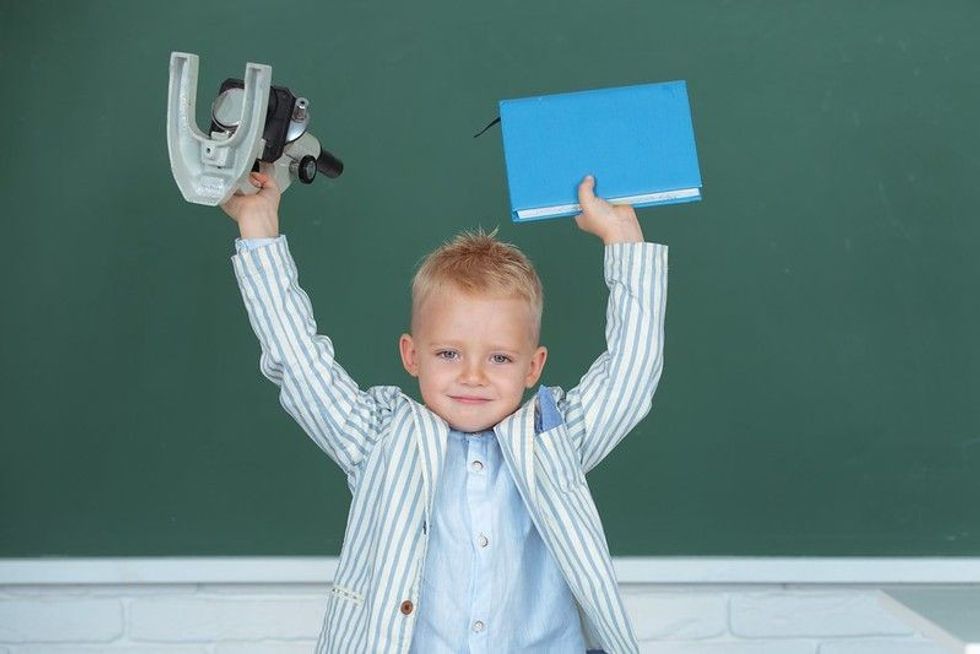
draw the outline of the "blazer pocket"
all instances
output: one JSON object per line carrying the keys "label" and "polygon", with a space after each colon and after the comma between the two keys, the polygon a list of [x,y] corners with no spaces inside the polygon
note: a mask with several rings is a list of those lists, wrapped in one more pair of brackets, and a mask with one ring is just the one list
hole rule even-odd
{"label": "blazer pocket", "polygon": [[360,607],[364,601],[364,596],[350,588],[334,584],[329,591],[333,596],[348,601]]}

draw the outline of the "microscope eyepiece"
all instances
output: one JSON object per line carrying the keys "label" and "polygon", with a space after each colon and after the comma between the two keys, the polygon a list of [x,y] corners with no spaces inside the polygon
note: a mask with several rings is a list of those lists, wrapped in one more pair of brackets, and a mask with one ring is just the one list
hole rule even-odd
{"label": "microscope eyepiece", "polygon": [[316,160],[316,167],[319,172],[330,178],[335,178],[340,176],[344,169],[344,165],[341,160],[327,150],[321,148],[320,153]]}

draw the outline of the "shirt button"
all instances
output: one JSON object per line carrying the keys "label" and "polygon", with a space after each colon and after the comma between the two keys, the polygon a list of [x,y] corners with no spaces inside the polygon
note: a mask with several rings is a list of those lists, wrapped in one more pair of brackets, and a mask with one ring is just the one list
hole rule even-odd
{"label": "shirt button", "polygon": [[488,537],[481,533],[478,537],[478,543],[481,548],[482,548],[486,547],[489,543],[489,541]]}
{"label": "shirt button", "polygon": [[483,470],[484,466],[484,464],[479,460],[474,460],[471,465],[473,470],[477,472],[479,472]]}
{"label": "shirt button", "polygon": [[483,631],[485,627],[484,623],[481,621],[477,621],[473,623],[472,628],[473,631],[478,633]]}
{"label": "shirt button", "polygon": [[414,608],[414,606],[412,602],[408,600],[404,600],[400,606],[400,610],[402,614],[407,615],[411,614]]}

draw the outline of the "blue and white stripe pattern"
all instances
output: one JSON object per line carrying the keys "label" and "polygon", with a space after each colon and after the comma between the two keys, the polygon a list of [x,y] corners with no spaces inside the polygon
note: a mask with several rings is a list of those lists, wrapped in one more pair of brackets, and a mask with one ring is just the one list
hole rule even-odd
{"label": "blue and white stripe pattern", "polygon": [[[426,554],[428,521],[447,448],[448,424],[395,387],[383,386],[360,390],[335,360],[332,342],[317,333],[309,298],[298,285],[298,275],[284,236],[269,245],[252,250],[241,248],[233,263],[251,323],[263,349],[259,365],[264,375],[280,386],[280,402],[308,434],[346,472],[353,498],[341,554],[317,649],[321,653],[406,653],[410,646],[420,598],[421,573]],[[650,243],[606,245],[604,272],[610,292],[606,328],[607,348],[573,390],[550,389],[564,422],[538,434],[536,397],[494,428],[502,454],[534,524],[562,572],[579,607],[587,646],[614,654],[639,651],[634,633],[620,597],[603,529],[584,476],[647,414],[662,370],[664,313],[666,304],[667,247]]]}

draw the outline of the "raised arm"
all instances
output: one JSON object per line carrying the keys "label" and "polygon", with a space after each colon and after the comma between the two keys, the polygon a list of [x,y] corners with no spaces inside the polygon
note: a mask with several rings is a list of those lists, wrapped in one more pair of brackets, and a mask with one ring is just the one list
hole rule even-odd
{"label": "raised arm", "polygon": [[309,435],[348,475],[352,474],[384,429],[398,392],[394,387],[377,387],[362,392],[335,359],[333,346],[329,338],[318,334],[309,299],[298,283],[298,274],[285,238],[278,233],[278,189],[270,176],[254,174],[252,180],[261,191],[251,196],[235,196],[222,208],[238,223],[243,239],[273,239],[266,245],[253,249],[242,247],[232,261],[251,324],[261,346],[260,369],[265,376],[279,386],[281,404]]}
{"label": "raised arm", "polygon": [[564,418],[569,435],[580,456],[585,472],[597,465],[648,412],[661,375],[663,360],[664,317],[667,285],[667,246],[645,242],[633,208],[626,205],[613,206],[593,195],[594,181],[589,177],[579,186],[579,199],[584,211],[575,219],[580,228],[601,238],[605,246],[604,275],[609,291],[605,331],[607,348],[593,364],[577,386],[565,393],[555,388],[557,404]]}

